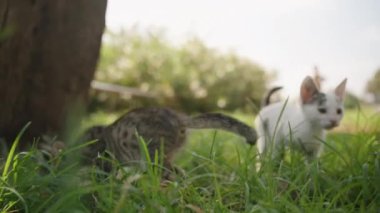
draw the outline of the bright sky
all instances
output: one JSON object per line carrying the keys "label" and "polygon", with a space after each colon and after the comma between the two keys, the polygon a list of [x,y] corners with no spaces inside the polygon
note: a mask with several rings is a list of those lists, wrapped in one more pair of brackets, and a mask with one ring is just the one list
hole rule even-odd
{"label": "bright sky", "polygon": [[110,30],[122,27],[131,27],[136,25],[143,29],[152,27],[165,29],[169,39],[177,42],[181,42],[195,35],[203,40],[208,46],[225,51],[232,50],[240,55],[247,57],[270,71],[277,71],[278,79],[275,84],[284,86],[290,94],[297,93],[301,81],[307,75],[312,75],[314,65],[318,65],[322,75],[326,78],[325,87],[330,88],[334,87],[347,76],[349,90],[359,95],[364,94],[366,82],[372,77],[376,69],[380,68],[380,0],[247,0],[194,0],[190,1],[178,0],[108,0],[107,25]]}

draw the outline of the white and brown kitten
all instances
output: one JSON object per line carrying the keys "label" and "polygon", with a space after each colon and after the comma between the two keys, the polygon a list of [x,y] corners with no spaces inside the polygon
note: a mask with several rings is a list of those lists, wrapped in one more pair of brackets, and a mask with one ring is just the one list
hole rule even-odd
{"label": "white and brown kitten", "polygon": [[301,150],[309,162],[319,156],[323,148],[323,144],[320,140],[324,141],[326,136],[326,131],[338,126],[343,116],[344,110],[343,103],[347,78],[345,79],[331,92],[325,93],[320,92],[319,89],[311,77],[306,77],[302,83],[300,90],[300,96],[299,100],[287,103],[287,101],[275,103],[264,107],[259,113],[255,121],[258,134],[257,148],[260,156],[270,153],[272,159],[278,160],[282,157],[284,145]]}

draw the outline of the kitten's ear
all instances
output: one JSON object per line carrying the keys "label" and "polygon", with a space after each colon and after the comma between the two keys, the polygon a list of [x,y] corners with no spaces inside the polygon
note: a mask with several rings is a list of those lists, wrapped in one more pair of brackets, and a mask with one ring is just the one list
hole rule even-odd
{"label": "kitten's ear", "polygon": [[315,95],[319,93],[319,91],[318,87],[315,83],[313,79],[309,76],[307,76],[303,81],[301,87],[300,93],[301,99],[303,104],[306,104],[312,102],[315,97]]}
{"label": "kitten's ear", "polygon": [[347,79],[346,77],[336,88],[335,90],[335,94],[339,99],[339,100],[343,101],[345,94]]}

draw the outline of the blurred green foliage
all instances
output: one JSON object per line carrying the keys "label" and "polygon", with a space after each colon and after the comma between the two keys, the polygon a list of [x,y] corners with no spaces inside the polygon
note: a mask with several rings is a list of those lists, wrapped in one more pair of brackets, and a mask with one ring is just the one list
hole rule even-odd
{"label": "blurred green foliage", "polygon": [[345,97],[344,101],[344,105],[345,109],[354,109],[360,106],[361,103],[363,103],[363,99],[362,101],[359,97],[352,93],[348,91],[348,93],[347,91]]}
{"label": "blurred green foliage", "polygon": [[374,100],[376,103],[380,103],[380,67],[375,73],[372,79],[369,80],[367,84],[367,91],[372,95],[373,95]]}
{"label": "blurred green foliage", "polygon": [[[135,29],[129,29],[116,32],[109,31],[105,34],[101,53],[101,58],[96,75],[96,80],[113,83],[130,87],[136,87],[146,92],[156,94],[157,99],[139,98],[133,98],[125,103],[131,107],[135,107],[151,105],[163,105],[187,111],[207,111],[219,109],[230,111],[237,110],[252,111],[252,105],[246,98],[252,99],[255,104],[260,103],[261,96],[265,91],[266,85],[270,78],[265,72],[263,68],[249,60],[231,52],[226,53],[207,47],[203,42],[196,38],[191,39],[180,45],[175,45],[167,40],[162,31],[153,31],[142,33]],[[103,103],[113,103],[103,96]]]}

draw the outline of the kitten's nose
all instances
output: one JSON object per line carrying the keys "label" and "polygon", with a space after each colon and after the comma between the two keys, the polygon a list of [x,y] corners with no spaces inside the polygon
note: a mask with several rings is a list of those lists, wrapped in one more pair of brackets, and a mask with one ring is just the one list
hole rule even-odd
{"label": "kitten's nose", "polygon": [[332,127],[336,127],[338,124],[337,120],[330,120],[330,123]]}

